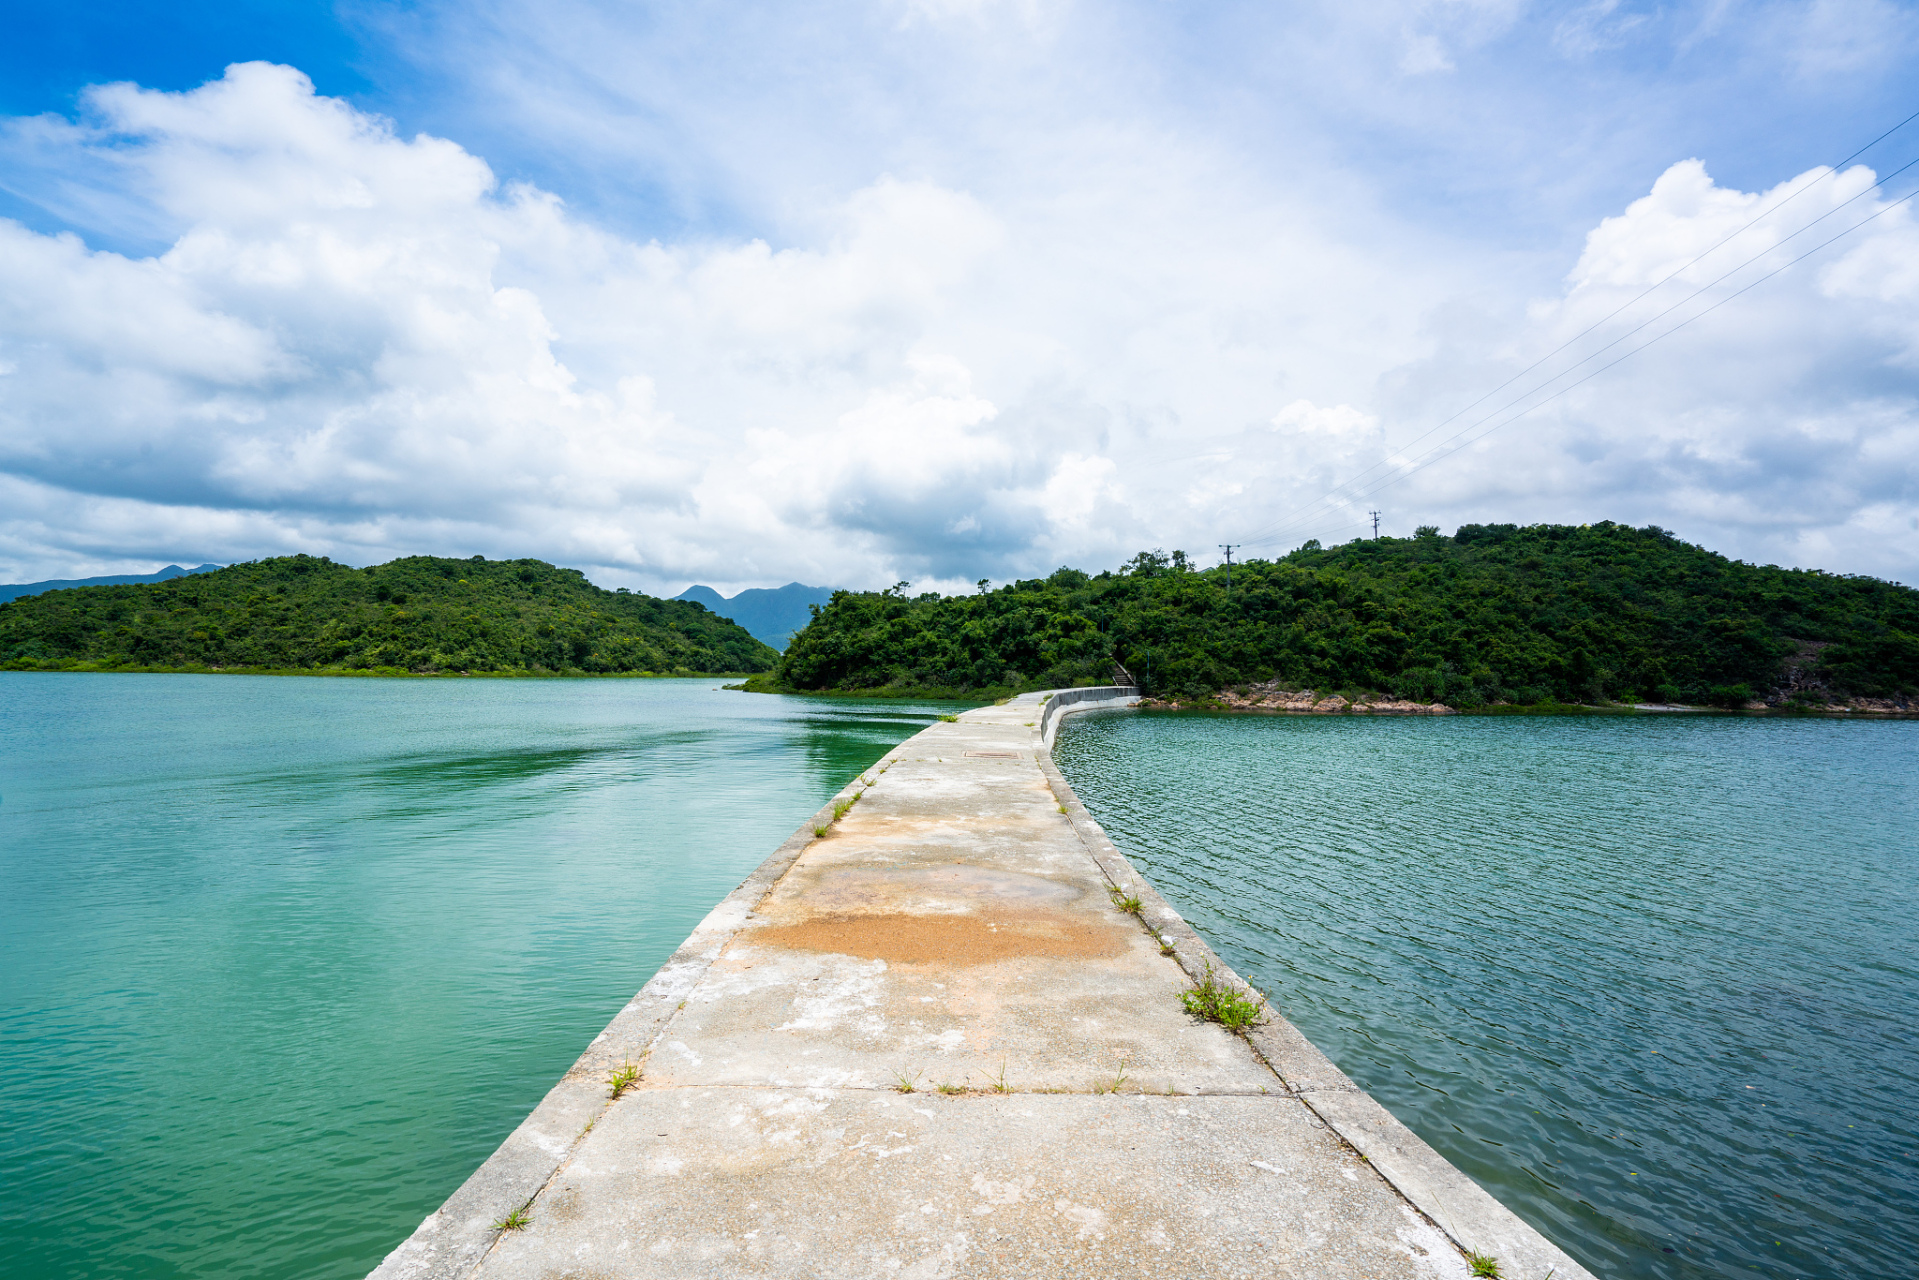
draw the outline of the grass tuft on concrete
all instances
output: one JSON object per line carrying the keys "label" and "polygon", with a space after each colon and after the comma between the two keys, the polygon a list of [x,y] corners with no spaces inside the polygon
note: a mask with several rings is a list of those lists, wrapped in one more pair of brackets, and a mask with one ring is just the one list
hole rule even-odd
{"label": "grass tuft on concrete", "polygon": [[1128,1079],[1128,1064],[1125,1057],[1120,1057],[1116,1073],[1110,1080],[1095,1081],[1091,1091],[1096,1095],[1119,1093]]}
{"label": "grass tuft on concrete", "polygon": [[626,1062],[619,1068],[609,1074],[608,1082],[610,1091],[609,1095],[610,1099],[616,1100],[637,1081],[639,1074],[639,1067],[631,1062]]}
{"label": "grass tuft on concrete", "polygon": [[1261,994],[1249,988],[1243,990],[1219,979],[1211,963],[1207,962],[1203,979],[1194,989],[1182,994],[1182,1004],[1189,1015],[1216,1023],[1238,1034],[1266,1020],[1266,1000]]}
{"label": "grass tuft on concrete", "polygon": [[1468,1256],[1471,1276],[1477,1278],[1489,1278],[1489,1280],[1501,1280],[1502,1273],[1497,1258],[1474,1251],[1469,1251]]}
{"label": "grass tuft on concrete", "polygon": [[497,1231],[516,1231],[525,1229],[532,1221],[526,1206],[521,1206],[493,1224],[493,1229]]}

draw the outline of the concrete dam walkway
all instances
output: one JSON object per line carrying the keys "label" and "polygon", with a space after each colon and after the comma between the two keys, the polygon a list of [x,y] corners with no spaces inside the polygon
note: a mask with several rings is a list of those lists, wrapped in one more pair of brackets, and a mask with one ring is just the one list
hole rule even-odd
{"label": "concrete dam walkway", "polygon": [[830,1277],[926,1280],[936,1277],[1319,1277],[1342,1280],[1469,1276],[1469,1251],[1495,1259],[1506,1280],[1585,1280],[1589,1274],[1407,1131],[1276,1014],[1243,1036],[1187,1014],[1181,997],[1207,974],[1238,980],[1112,846],[1054,768],[1047,746],[1061,714],[1120,701],[1133,691],[1116,688],[1031,696],[934,725],[886,754],[716,908],[493,1157],[373,1273],[382,1280],[464,1277]]}

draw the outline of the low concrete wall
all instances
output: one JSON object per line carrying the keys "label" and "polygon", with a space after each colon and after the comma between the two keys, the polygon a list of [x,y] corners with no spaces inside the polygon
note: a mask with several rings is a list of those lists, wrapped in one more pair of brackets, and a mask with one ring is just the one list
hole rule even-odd
{"label": "low concrete wall", "polygon": [[1134,706],[1141,699],[1138,687],[1113,685],[1057,690],[1039,695],[1043,700],[1038,726],[1042,742],[1049,752],[1056,737],[1059,722],[1065,715],[1083,711]]}

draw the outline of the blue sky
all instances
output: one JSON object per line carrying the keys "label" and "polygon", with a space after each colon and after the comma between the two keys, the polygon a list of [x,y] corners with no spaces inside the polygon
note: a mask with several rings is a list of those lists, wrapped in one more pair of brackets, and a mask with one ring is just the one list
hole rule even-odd
{"label": "blue sky", "polygon": [[[1919,14],[1893,4],[1078,4],[1031,0],[893,0],[812,6],[487,3],[14,7],[0,65],[0,293],[0,577],[45,577],[309,550],[359,562],[416,551],[545,556],[636,587],[971,581],[1115,562],[1137,548],[1251,540],[1256,554],[1353,536],[1376,505],[1389,532],[1482,519],[1652,522],[1740,557],[1914,579],[1919,557],[1919,245],[1904,196],[1919,173],[1872,185],[1919,153],[1919,124],[1887,141],[1848,176],[1817,171],[1916,110]],[[1545,377],[1742,261],[1754,261],[1690,305],[1703,309],[1825,234],[1781,239],[1851,197],[1822,228],[1874,218],[1844,240],[1483,441],[1377,493],[1340,482],[1407,469],[1407,443],[1760,214],[1756,225],[1533,376]]]}

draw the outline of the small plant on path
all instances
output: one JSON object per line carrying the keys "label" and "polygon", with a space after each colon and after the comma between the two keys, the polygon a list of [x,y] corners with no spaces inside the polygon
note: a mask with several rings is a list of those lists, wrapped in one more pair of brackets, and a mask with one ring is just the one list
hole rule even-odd
{"label": "small plant on path", "polygon": [[525,1229],[533,1221],[523,1205],[492,1225],[496,1231],[516,1231]]}
{"label": "small plant on path", "polygon": [[1206,963],[1204,978],[1194,989],[1182,994],[1182,1004],[1189,1015],[1217,1023],[1237,1034],[1265,1020],[1265,998],[1255,991],[1241,989],[1219,980],[1210,961]]}
{"label": "small plant on path", "polygon": [[939,721],[950,723],[956,723],[959,716],[950,714],[942,714],[937,717]]}
{"label": "small plant on path", "polygon": [[1110,891],[1115,907],[1130,914],[1141,915],[1143,908],[1142,900],[1137,896],[1125,896],[1120,889],[1115,888]]}
{"label": "small plant on path", "polygon": [[1001,1094],[1008,1094],[1012,1092],[1006,1080],[1006,1063],[1003,1059],[1000,1071],[996,1077],[987,1077],[989,1090]]}
{"label": "small plant on path", "polygon": [[1471,1250],[1468,1255],[1471,1276],[1478,1278],[1490,1278],[1490,1280],[1499,1280],[1502,1274],[1497,1258]]}
{"label": "small plant on path", "polygon": [[962,1094],[968,1091],[964,1085],[942,1082],[936,1086],[938,1092],[945,1095],[953,1095]]}
{"label": "small plant on path", "polygon": [[895,1071],[896,1083],[893,1087],[898,1093],[909,1094],[916,1092],[917,1081],[924,1072],[918,1072],[909,1077],[902,1071]]}
{"label": "small plant on path", "polygon": [[637,1081],[639,1074],[639,1067],[630,1061],[609,1074],[610,1098],[616,1100]]}

